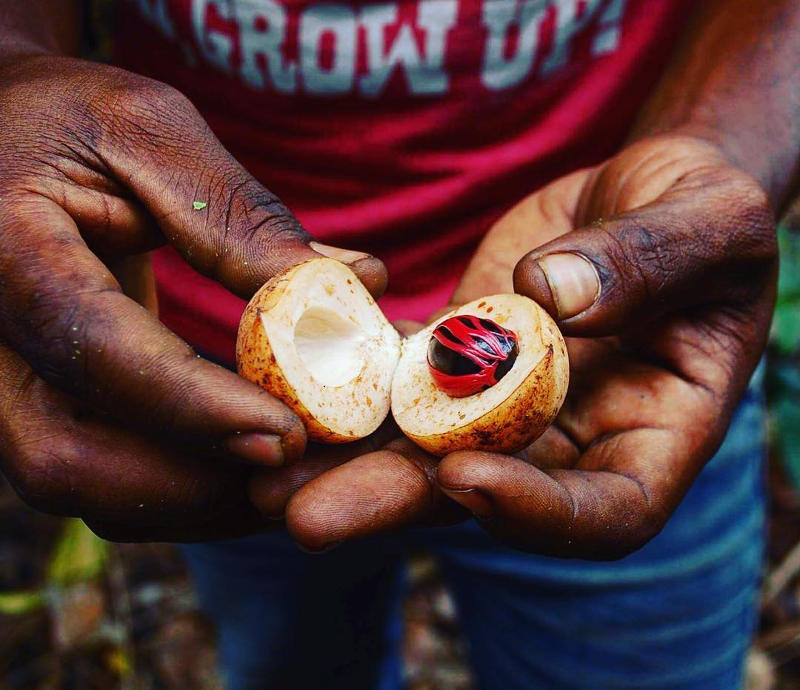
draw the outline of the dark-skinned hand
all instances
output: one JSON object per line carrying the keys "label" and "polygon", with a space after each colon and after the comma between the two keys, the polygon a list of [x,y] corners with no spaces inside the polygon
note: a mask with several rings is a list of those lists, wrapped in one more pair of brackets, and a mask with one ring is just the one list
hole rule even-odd
{"label": "dark-skinned hand", "polygon": [[372,257],[315,244],[279,200],[255,180],[225,150],[187,99],[170,87],[117,69],[67,58],[31,55],[0,63],[0,382],[0,468],[21,496],[40,510],[82,517],[101,535],[116,539],[200,540],[263,530],[266,521],[247,501],[248,464],[279,466],[302,458],[307,440],[301,423],[284,405],[230,371],[197,357],[186,343],[162,326],[153,314],[124,294],[111,269],[131,257],[168,242],[199,271],[246,299],[274,273],[322,252],[348,262],[374,295],[383,291],[386,278],[383,265]]}
{"label": "dark-skinned hand", "polygon": [[[285,514],[290,532],[305,547],[316,551],[348,539],[435,521],[456,502],[477,516],[482,526],[502,542],[525,550],[567,557],[618,558],[636,550],[658,533],[723,439],[734,410],[765,345],[773,304],[777,261],[772,208],[762,188],[703,140],[665,135],[639,141],[601,165],[563,177],[522,201],[489,231],[453,299],[457,303],[513,288],[540,302],[557,321],[568,340],[572,376],[566,402],[553,427],[517,457],[463,450],[437,461],[402,441],[347,462],[335,461],[316,467],[316,475],[289,499]],[[259,506],[263,476],[254,480],[253,498]]]}

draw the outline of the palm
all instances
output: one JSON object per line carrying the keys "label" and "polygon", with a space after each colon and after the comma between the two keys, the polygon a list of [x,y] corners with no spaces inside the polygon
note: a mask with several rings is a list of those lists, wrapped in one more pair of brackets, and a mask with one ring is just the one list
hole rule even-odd
{"label": "palm", "polygon": [[[553,427],[517,457],[463,451],[436,462],[399,446],[356,459],[318,477],[291,499],[288,516],[290,529],[302,543],[316,544],[432,519],[443,503],[435,497],[445,494],[483,517],[484,527],[505,542],[538,552],[606,558],[627,554],[657,533],[724,436],[729,419],[764,346],[774,291],[774,244],[771,225],[759,188],[702,143],[661,138],[634,145],[604,165],[564,177],[519,203],[489,231],[453,298],[457,304],[489,294],[516,289],[546,302],[550,294],[541,276],[537,285],[535,262],[518,262],[529,252],[552,241],[553,251],[589,252],[603,282],[603,294],[589,310],[560,323],[567,337],[572,372],[567,400]],[[383,518],[373,527],[376,513]]]}
{"label": "palm", "polygon": [[[643,515],[652,523],[640,527],[648,537],[673,510],[694,477],[722,440],[732,409],[753,368],[767,332],[772,291],[767,289],[745,309],[737,310],[724,303],[647,314],[612,337],[567,338],[571,375],[568,397],[553,427],[520,455],[524,460],[544,470],[567,490],[561,494],[574,507],[587,481],[581,472],[592,472],[594,487],[628,496],[627,501],[610,503],[619,524],[639,524]],[[674,204],[698,182],[731,173],[722,163],[718,170],[710,169],[706,151],[660,146],[651,151],[635,150],[604,167],[576,173],[558,181],[523,201],[492,228],[456,294],[458,301],[509,288],[515,263],[528,251],[572,230],[649,205]],[[586,529],[587,544],[573,546],[586,555],[629,550],[628,541],[615,531],[605,532],[605,543],[592,529]],[[554,531],[554,543],[539,542],[537,549],[560,551],[561,530]],[[644,483],[642,475],[667,474],[670,482]],[[505,533],[504,538],[529,543],[529,535]],[[742,356],[743,342],[752,350]],[[649,249],[657,253],[660,249],[655,242]],[[630,231],[646,233],[640,226]]]}

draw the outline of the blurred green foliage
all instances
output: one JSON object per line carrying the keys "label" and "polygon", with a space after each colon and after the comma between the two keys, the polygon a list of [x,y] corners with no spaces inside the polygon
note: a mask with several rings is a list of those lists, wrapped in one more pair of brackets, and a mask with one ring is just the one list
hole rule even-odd
{"label": "blurred green foliage", "polygon": [[63,533],[53,553],[47,569],[47,583],[52,587],[68,587],[73,584],[97,578],[103,574],[108,556],[109,543],[101,539],[91,532],[80,519],[70,519],[66,521]]}
{"label": "blurred green foliage", "polygon": [[63,531],[52,552],[47,568],[45,581],[39,589],[0,592],[0,615],[22,615],[48,605],[48,592],[67,588],[78,583],[94,580],[104,575],[110,544],[93,534],[80,519],[66,519],[64,523]]}
{"label": "blurred green foliage", "polygon": [[40,590],[34,590],[30,591],[20,591],[0,592],[0,615],[15,616],[24,614],[42,607],[46,602],[43,592]]}
{"label": "blurred green foliage", "polygon": [[800,355],[800,228],[788,221],[781,224],[778,234],[781,262],[778,287],[778,297],[773,325],[772,340],[778,355],[790,357]]}
{"label": "blurred green foliage", "polygon": [[767,386],[767,398],[769,407],[770,439],[773,452],[782,460],[795,487],[800,489],[800,215],[791,214],[780,226],[778,231],[781,262],[778,289],[778,295],[768,355]]}

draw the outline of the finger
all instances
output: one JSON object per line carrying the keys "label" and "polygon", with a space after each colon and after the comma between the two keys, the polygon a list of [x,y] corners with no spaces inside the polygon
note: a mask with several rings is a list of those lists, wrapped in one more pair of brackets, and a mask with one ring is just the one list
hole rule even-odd
{"label": "finger", "polygon": [[52,175],[43,170],[36,178],[35,185],[38,192],[61,206],[74,220],[82,236],[96,254],[106,261],[112,263],[132,254],[139,254],[158,247],[166,242],[152,214],[137,200],[132,196],[132,192],[119,184],[105,173],[87,166],[84,162],[63,157],[58,160],[59,175]]}
{"label": "finger", "polygon": [[[234,455],[253,462],[276,466],[302,456],[306,437],[301,422],[281,403],[233,373],[195,356],[190,347],[160,324],[155,316],[125,296],[107,269],[80,239],[71,218],[59,207],[41,196],[20,201],[0,219],[0,232],[18,251],[5,253],[0,259],[0,274],[5,275],[4,298],[0,307],[2,337],[49,383],[115,415],[118,420],[136,424],[149,431],[161,431],[182,438],[198,438],[225,445]],[[38,227],[48,227],[51,239],[40,243],[24,243]]]}
{"label": "finger", "polygon": [[30,370],[21,359],[5,348],[0,349],[0,469],[23,499],[36,509],[55,514],[82,517],[93,524],[116,525],[116,539],[151,539],[181,536],[181,539],[202,539],[237,535],[265,529],[266,522],[247,501],[248,472],[245,467],[194,457],[133,434],[121,427],[88,414],[72,399],[50,388]]}
{"label": "finger", "polygon": [[134,543],[149,542],[192,543],[234,539],[275,530],[281,527],[280,523],[266,519],[250,505],[243,500],[238,504],[207,515],[194,514],[193,519],[175,520],[174,518],[162,519],[148,523],[126,519],[120,522],[115,522],[85,518],[86,525],[98,536],[109,541]]}
{"label": "finger", "polygon": [[542,470],[553,469],[564,469],[574,467],[580,456],[580,449],[576,444],[558,425],[554,424],[547,429],[536,441],[516,456],[528,463],[533,465]]}
{"label": "finger", "polygon": [[282,468],[255,471],[250,482],[249,496],[252,503],[262,514],[272,519],[283,519],[287,505],[291,497],[304,485],[328,471],[354,458],[375,451],[375,445],[367,439],[364,440],[350,444],[325,447],[316,445],[309,447],[302,461]]}
{"label": "finger", "polygon": [[247,298],[273,275],[300,262],[323,255],[338,259],[349,265],[374,296],[382,293],[386,286],[386,270],[380,261],[366,254],[310,243],[312,238],[278,198],[252,177],[225,149],[190,102],[175,89],[119,71],[120,82],[114,94],[100,93],[88,108],[93,124],[95,153],[115,178],[122,179],[157,222],[163,234],[198,271],[220,282],[236,294]]}
{"label": "finger", "polygon": [[438,477],[444,491],[477,514],[485,528],[498,538],[523,549],[563,556],[610,558],[629,553],[656,533],[706,460],[713,455],[724,436],[730,413],[724,409],[724,393],[714,394],[650,363],[624,357],[607,341],[569,339],[573,387],[553,426],[517,458],[471,453],[452,454],[441,462]]}
{"label": "finger", "polygon": [[397,320],[393,322],[394,326],[403,337],[408,337],[421,330],[424,326],[422,323],[411,320],[401,319],[403,320]]}
{"label": "finger", "polygon": [[427,320],[427,324],[431,324],[437,321],[447,314],[454,310],[461,304],[452,302],[447,305],[436,310],[429,316]]}
{"label": "finger", "polygon": [[279,468],[272,469],[254,470],[250,482],[249,495],[252,503],[262,514],[271,519],[283,519],[290,497],[307,483],[326,472],[353,459],[380,449],[402,435],[393,419],[389,418],[370,436],[355,442],[338,445],[310,444],[301,462]]}
{"label": "finger", "polygon": [[154,314],[158,314],[158,299],[152,263],[149,253],[128,256],[110,267],[124,294]]}
{"label": "finger", "polygon": [[657,200],[639,208],[564,235],[529,253],[518,263],[514,272],[515,289],[542,304],[557,320],[566,335],[597,336],[616,334],[641,320],[653,320],[666,311],[724,300],[751,299],[753,286],[763,291],[765,271],[772,271],[775,259],[772,214],[765,193],[746,176],[726,172],[726,179],[714,187],[704,169],[705,186],[698,186],[697,175],[688,175]]}
{"label": "finger", "polygon": [[564,557],[611,559],[622,557],[641,547],[660,531],[702,465],[701,456],[706,449],[693,449],[673,431],[661,429],[639,429],[613,435],[585,451],[576,469],[543,471],[515,457],[464,451],[443,458],[439,468],[438,481],[443,492],[473,512],[487,531],[503,541],[524,550]]}
{"label": "finger", "polygon": [[492,294],[513,292],[513,267],[531,250],[575,228],[574,215],[580,193],[592,170],[581,170],[561,178],[518,203],[493,225],[482,241],[469,264],[451,300],[452,304],[459,305]]}
{"label": "finger", "polygon": [[287,505],[292,496],[307,483],[352,458],[349,453],[345,454],[340,450],[333,455],[317,454],[311,457],[305,456],[302,461],[286,467],[273,470],[263,470],[254,472],[250,482],[249,499],[259,512],[266,517],[273,520],[282,520],[285,516]]}
{"label": "finger", "polygon": [[456,519],[435,484],[436,460],[408,441],[403,440],[391,443],[384,449],[356,458],[325,473],[302,487],[290,500],[286,512],[287,528],[296,541],[310,551],[320,551],[328,549],[342,542],[397,530],[412,525],[437,524],[465,517],[459,510]]}

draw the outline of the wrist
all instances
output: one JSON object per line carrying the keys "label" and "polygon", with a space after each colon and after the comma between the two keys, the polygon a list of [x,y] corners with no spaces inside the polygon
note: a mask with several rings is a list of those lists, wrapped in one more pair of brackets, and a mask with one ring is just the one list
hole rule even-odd
{"label": "wrist", "polygon": [[7,63],[28,55],[52,54],[77,55],[80,49],[83,27],[83,3],[78,0],[0,0],[0,63]]}
{"label": "wrist", "polygon": [[22,36],[12,37],[5,35],[0,40],[0,70],[4,69],[28,58],[55,54],[41,43],[29,37]]}
{"label": "wrist", "polygon": [[[27,44],[20,43],[15,50],[4,51],[0,50],[0,91],[5,92],[9,89],[24,88],[26,84],[30,84],[32,77],[43,74],[52,74],[56,71],[50,66],[43,69],[37,67],[35,62],[45,60],[51,57],[60,57],[33,43]],[[19,96],[12,96],[13,99]]]}
{"label": "wrist", "polygon": [[643,109],[634,132],[635,138],[668,132],[697,137],[713,143],[736,166],[758,181],[767,192],[775,209],[779,210],[786,201],[796,174],[800,147],[800,113],[796,86],[800,73],[800,5],[794,0],[766,0],[758,4],[747,0],[709,0],[698,4],[697,12],[663,77]]}

